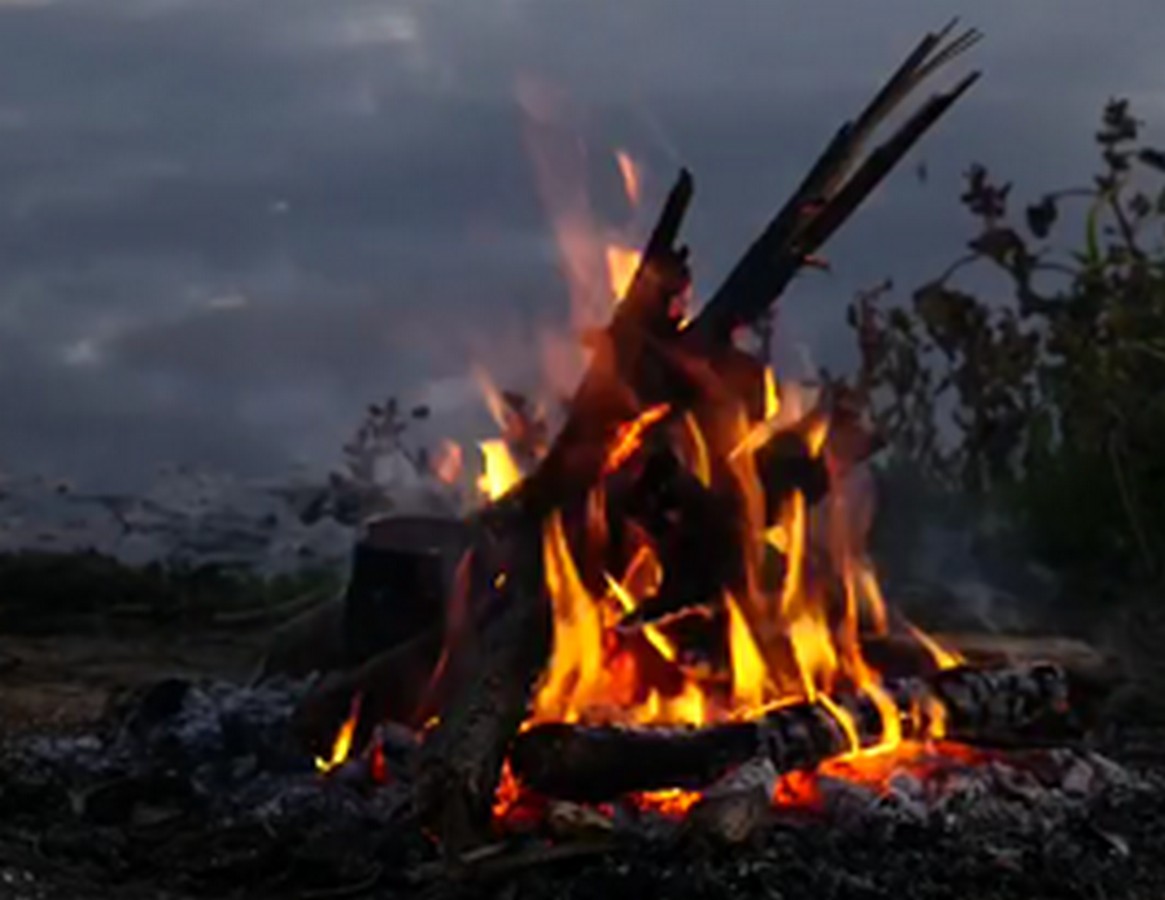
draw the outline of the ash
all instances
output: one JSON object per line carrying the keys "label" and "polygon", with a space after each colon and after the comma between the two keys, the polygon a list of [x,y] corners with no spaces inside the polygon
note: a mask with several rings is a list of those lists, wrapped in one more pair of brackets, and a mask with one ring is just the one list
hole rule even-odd
{"label": "ash", "polygon": [[[871,786],[821,773],[812,777],[813,803],[765,804],[752,828],[719,829],[716,815],[676,820],[619,805],[613,818],[547,816],[560,826],[504,835],[495,857],[467,877],[453,878],[433,845],[410,820],[407,752],[390,751],[388,783],[374,784],[368,766],[356,760],[323,777],[288,735],[291,716],[308,683],[284,683],[254,687],[170,679],[123,697],[88,734],[15,738],[0,747],[0,881],[30,898],[110,896],[110,889],[222,896],[452,896],[559,897],[621,896],[815,898],[1165,897],[1165,777],[1150,769],[1135,769],[1088,748],[983,752],[983,758],[891,772]],[[771,796],[775,771],[739,772],[707,797],[731,803],[735,790]],[[558,856],[544,851],[563,847],[581,851]],[[52,892],[68,872],[68,892]]]}

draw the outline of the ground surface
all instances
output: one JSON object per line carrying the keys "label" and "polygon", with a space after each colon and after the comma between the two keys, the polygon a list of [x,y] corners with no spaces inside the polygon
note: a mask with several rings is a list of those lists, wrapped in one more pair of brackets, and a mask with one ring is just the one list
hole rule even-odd
{"label": "ground surface", "polygon": [[[1100,803],[1094,814],[1035,838],[989,827],[972,835],[936,827],[852,828],[780,825],[746,846],[718,848],[705,845],[644,843],[560,861],[501,868],[489,878],[464,885],[454,880],[407,877],[430,852],[418,847],[380,862],[371,874],[355,870],[350,884],[314,891],[293,879],[258,895],[227,879],[187,894],[158,883],[126,884],[64,868],[34,842],[6,840],[0,828],[0,900],[186,900],[190,897],[299,897],[309,900],[346,897],[496,897],[504,900],[601,897],[760,898],[775,900],[1034,900],[1162,900],[1165,896],[1165,780],[1162,788],[1116,804]],[[6,733],[80,731],[106,708],[110,698],[131,687],[174,675],[247,679],[263,649],[262,633],[201,632],[118,635],[107,632],[0,638],[0,725]]]}

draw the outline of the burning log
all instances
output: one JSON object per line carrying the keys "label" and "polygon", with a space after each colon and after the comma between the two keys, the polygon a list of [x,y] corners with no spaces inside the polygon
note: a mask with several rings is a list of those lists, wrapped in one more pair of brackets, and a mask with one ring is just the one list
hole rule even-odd
{"label": "burning log", "polygon": [[[631,792],[676,788],[700,789],[712,783],[732,769],[758,757],[768,757],[778,774],[811,767],[851,750],[853,737],[827,704],[805,702],[779,707],[753,719],[693,729],[600,726],[592,727],[555,723],[537,726],[518,736],[510,756],[516,776],[529,788],[543,795],[579,801],[597,802]],[[922,715],[900,717],[904,738],[923,737],[934,723],[927,718],[927,697],[945,709],[947,735],[957,739],[1023,733],[1064,717],[1068,692],[1067,677],[1057,666],[1039,665],[1023,669],[981,670],[965,668],[946,670],[926,679],[905,679],[887,688],[900,710],[922,710]],[[860,746],[875,744],[882,738],[882,722],[877,705],[868,695],[852,695],[835,701],[849,715]]]}
{"label": "burning log", "polygon": [[545,595],[540,521],[499,514],[481,518],[467,567],[467,597],[473,600],[447,649],[445,675],[450,692],[437,724],[424,741],[418,765],[417,802],[419,814],[441,835],[446,852],[454,854],[483,842],[488,833],[495,790],[510,743],[527,711],[533,686],[546,665],[550,650],[549,611]]}

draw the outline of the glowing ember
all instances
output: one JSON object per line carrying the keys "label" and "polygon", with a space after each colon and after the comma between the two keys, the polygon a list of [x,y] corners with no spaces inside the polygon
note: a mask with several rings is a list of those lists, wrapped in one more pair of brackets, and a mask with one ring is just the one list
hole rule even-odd
{"label": "glowing ember", "polygon": [[662,815],[678,818],[684,817],[694,805],[699,802],[702,796],[699,792],[679,789],[668,789],[658,791],[638,793],[630,798],[632,803],[641,810],[655,812]]}

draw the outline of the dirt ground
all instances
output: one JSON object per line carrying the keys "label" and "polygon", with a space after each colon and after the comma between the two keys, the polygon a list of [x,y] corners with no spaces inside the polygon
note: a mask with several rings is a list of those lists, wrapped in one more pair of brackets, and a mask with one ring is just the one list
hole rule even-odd
{"label": "dirt ground", "polygon": [[[81,728],[99,716],[111,697],[122,691],[167,676],[212,676],[244,680],[250,678],[265,647],[264,632],[210,633],[68,633],[32,636],[0,635],[0,736],[29,731],[62,733]],[[112,892],[109,886],[87,884],[45,867],[42,860],[26,857],[24,849],[0,843],[0,900],[93,900],[114,897],[130,900],[163,900],[170,895],[146,889],[118,889]]]}
{"label": "dirt ground", "polygon": [[168,676],[213,676],[244,680],[250,678],[264,649],[263,633],[194,633],[63,634],[18,636],[0,634],[0,732],[10,734],[26,730],[51,731],[68,730],[91,721],[101,713],[110,697],[125,689]]}

